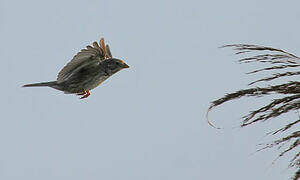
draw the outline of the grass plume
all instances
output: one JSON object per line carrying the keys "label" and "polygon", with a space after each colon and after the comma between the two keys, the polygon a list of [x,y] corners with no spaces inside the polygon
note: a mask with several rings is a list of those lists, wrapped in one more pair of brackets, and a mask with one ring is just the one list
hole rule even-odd
{"label": "grass plume", "polygon": [[[220,98],[213,101],[207,111],[206,117],[209,124],[210,125],[216,128],[210,121],[208,117],[209,112],[214,108],[221,105],[226,102],[246,97],[260,97],[262,100],[265,96],[276,95],[280,95],[280,98],[274,98],[265,105],[260,107],[255,107],[255,110],[251,111],[247,115],[243,116],[243,120],[240,127],[245,127],[260,122],[269,121],[286,113],[297,112],[300,107],[300,83],[296,80],[292,80],[289,78],[294,78],[300,75],[298,68],[300,65],[300,58],[295,55],[280,49],[269,47],[255,45],[241,44],[234,44],[222,46],[222,48],[233,48],[233,49],[237,55],[246,55],[252,53],[256,53],[249,57],[244,57],[238,60],[241,63],[259,63],[266,67],[248,72],[249,75],[264,72],[273,73],[248,84],[251,87],[227,94]],[[293,131],[291,134],[287,135],[268,144],[264,144],[263,148],[262,148],[257,151],[275,147],[280,147],[284,144],[289,144],[289,146],[282,150],[278,156],[279,158],[289,153],[293,153],[295,154],[291,160],[289,166],[297,169],[292,180],[296,180],[300,178],[300,155],[299,151],[300,139],[300,132],[295,128],[300,122],[300,115],[298,118],[293,120],[289,119],[286,120],[286,125],[278,129],[266,134],[273,135],[283,133],[289,130]],[[289,80],[279,84],[274,81],[288,76]],[[256,85],[255,88],[251,86]]]}

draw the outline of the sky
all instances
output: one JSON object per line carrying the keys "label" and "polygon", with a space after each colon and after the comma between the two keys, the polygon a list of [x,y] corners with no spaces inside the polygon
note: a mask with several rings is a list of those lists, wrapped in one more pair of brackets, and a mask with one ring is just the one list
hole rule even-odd
{"label": "sky", "polygon": [[[210,0],[181,1],[177,0],[154,0],[150,1],[130,0],[43,1],[31,0],[24,1],[8,0],[0,0],[0,57],[2,64],[0,74],[1,84],[0,157],[0,179],[11,180],[50,180],[54,179],[91,180],[101,179],[116,180],[126,179],[137,180],[158,180],[241,179],[245,180],[260,179],[282,180],[290,177],[293,171],[287,168],[289,157],[282,158],[272,164],[279,152],[275,149],[254,153],[258,149],[257,144],[270,142],[273,138],[264,136],[266,133],[286,123],[286,119],[280,119],[270,123],[262,123],[246,128],[235,128],[240,124],[242,115],[255,106],[263,103],[255,101],[245,101],[229,103],[211,112],[210,117],[214,124],[225,128],[219,131],[206,124],[205,113],[211,102],[227,93],[247,87],[247,83],[254,78],[245,74],[254,67],[237,64],[238,57],[231,50],[217,48],[225,44],[238,43],[258,44],[284,49],[299,55],[300,49],[299,1],[253,0],[249,1],[233,0],[222,1]],[[102,36],[110,46],[113,56],[124,60],[131,67],[117,73],[91,92],[91,96],[83,100],[74,95],[67,95],[50,88],[20,88],[23,84],[55,80],[57,73],[78,51]],[[289,114],[290,119],[296,115]]]}

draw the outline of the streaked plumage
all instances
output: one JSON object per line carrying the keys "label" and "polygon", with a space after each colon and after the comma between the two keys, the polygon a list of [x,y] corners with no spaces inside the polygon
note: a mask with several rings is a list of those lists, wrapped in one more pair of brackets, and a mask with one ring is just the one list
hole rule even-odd
{"label": "streaked plumage", "polygon": [[100,41],[100,45],[96,42],[93,43],[93,46],[87,46],[86,49],[83,49],[73,57],[73,58],[58,74],[56,81],[48,82],[37,83],[24,85],[23,87],[28,87],[47,86],[64,92],[67,94],[71,94],[84,95],[80,98],[87,98],[90,94],[89,90],[93,89],[99,85],[108,78],[112,75],[124,68],[130,67],[121,60],[112,57],[112,55],[109,46],[104,44],[104,37]]}

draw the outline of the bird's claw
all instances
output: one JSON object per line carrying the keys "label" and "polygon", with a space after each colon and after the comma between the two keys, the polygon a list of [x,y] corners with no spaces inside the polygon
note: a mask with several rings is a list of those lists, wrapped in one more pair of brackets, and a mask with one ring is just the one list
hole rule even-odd
{"label": "bird's claw", "polygon": [[87,98],[90,94],[91,93],[87,90],[88,91],[85,91],[81,93],[77,93],[77,95],[83,95],[83,96],[79,98],[82,99]]}

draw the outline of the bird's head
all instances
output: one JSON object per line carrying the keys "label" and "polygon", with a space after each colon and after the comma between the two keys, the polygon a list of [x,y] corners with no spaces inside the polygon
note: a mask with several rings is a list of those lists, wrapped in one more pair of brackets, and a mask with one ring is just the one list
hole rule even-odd
{"label": "bird's head", "polygon": [[107,67],[112,74],[117,72],[123,69],[128,68],[130,67],[122,60],[114,58],[110,58],[112,59],[106,60],[107,62]]}
{"label": "bird's head", "polygon": [[129,67],[123,60],[118,59],[114,59],[116,66],[122,69],[126,68],[130,68]]}

